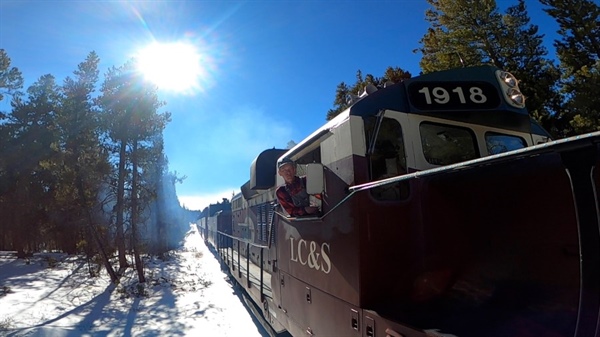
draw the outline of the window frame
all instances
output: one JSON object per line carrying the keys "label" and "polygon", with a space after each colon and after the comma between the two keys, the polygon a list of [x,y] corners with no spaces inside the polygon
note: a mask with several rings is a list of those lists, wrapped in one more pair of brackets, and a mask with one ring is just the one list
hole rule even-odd
{"label": "window frame", "polygon": [[[522,137],[518,135],[510,134],[505,133],[492,130],[488,130],[483,133],[483,139],[485,142],[485,146],[488,155],[493,155],[505,152],[507,152],[527,147],[528,145],[526,140]],[[521,142],[522,147],[516,148],[507,149],[506,151],[494,152],[491,151],[490,148],[488,141],[488,135],[491,135],[489,134],[494,134],[494,136],[498,136],[509,137],[511,138],[520,140]]]}
{"label": "window frame", "polygon": [[[418,140],[420,147],[421,154],[426,163],[434,167],[449,165],[468,160],[479,158],[481,157],[481,152],[479,146],[479,140],[476,132],[472,128],[465,126],[458,125],[449,123],[442,123],[434,121],[426,120],[421,120],[418,124]],[[423,125],[430,125],[434,126],[445,127],[449,129],[460,130],[466,131],[466,133],[470,135],[472,142],[473,147],[472,148],[474,152],[472,158],[463,158],[459,160],[452,160],[449,162],[440,161],[438,162],[433,162],[429,160],[427,156],[424,142],[423,133],[422,129]],[[437,133],[439,136],[440,132]]]}
{"label": "window frame", "polygon": [[[367,152],[368,177],[369,181],[376,181],[408,173],[408,166],[407,139],[404,131],[405,127],[402,122],[392,115],[383,112],[378,116],[374,118],[372,128],[366,125],[371,122],[365,119],[365,136]],[[379,187],[372,188],[369,193],[375,200],[386,202],[396,202],[408,199],[410,195],[409,183],[406,181],[402,181]],[[399,136],[393,137],[382,137],[382,130],[388,130],[390,127],[382,125],[389,122],[397,124],[391,126],[393,132],[399,130]],[[384,168],[383,172],[376,175],[374,167],[374,160],[380,162],[378,166]],[[377,146],[378,142],[385,142],[394,150],[384,151],[381,145]],[[396,165],[389,165],[396,161]],[[400,142],[394,143],[395,139]],[[374,141],[374,145],[370,143]]]}

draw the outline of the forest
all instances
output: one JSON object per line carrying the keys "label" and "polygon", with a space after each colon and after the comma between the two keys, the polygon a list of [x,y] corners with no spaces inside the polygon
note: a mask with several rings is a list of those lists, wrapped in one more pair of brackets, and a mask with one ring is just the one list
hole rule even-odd
{"label": "forest", "polygon": [[[0,111],[0,250],[16,251],[21,259],[40,251],[57,251],[87,256],[90,275],[97,275],[102,265],[116,284],[124,268],[135,267],[140,282],[144,282],[143,254],[164,254],[184,236],[184,225],[199,215],[182,208],[177,199],[174,185],[184,179],[169,171],[167,157],[164,152],[163,131],[170,120],[170,112],[160,112],[165,103],[158,98],[157,88],[145,81],[136,70],[136,60],[132,59],[120,67],[112,66],[100,79],[99,56],[91,51],[70,76],[61,81],[50,74],[44,75],[24,90],[24,80],[18,68],[11,65],[10,55],[0,48],[0,100],[10,101],[10,111]],[[558,23],[560,38],[551,42],[556,50],[549,51],[544,45],[544,37],[528,15],[525,0],[518,0],[501,12],[495,0],[426,0],[430,7],[424,15],[429,27],[419,42],[421,73],[427,73],[451,68],[490,64],[511,72],[519,79],[531,116],[537,120],[557,139],[583,133],[600,130],[600,6],[593,0],[539,0],[545,7],[545,12]],[[339,83],[335,91],[333,106],[325,115],[329,120],[348,107],[348,96],[356,94],[368,84],[381,85],[389,81],[398,82],[413,76],[402,68],[400,59],[397,65],[390,65],[380,77],[357,71],[355,84]]]}
{"label": "forest", "polygon": [[[138,277],[143,283],[144,275],[140,255],[147,253],[160,255],[173,248],[181,239],[186,229],[182,226],[194,220],[193,212],[181,208],[175,192],[175,184],[180,178],[168,171],[168,162],[164,152],[162,132],[169,120],[171,114],[158,111],[164,103],[158,100],[156,87],[145,81],[135,69],[135,59],[122,66],[109,68],[97,92],[99,57],[93,51],[61,85],[49,74],[42,76],[23,92],[19,91],[24,81],[18,69],[10,66],[10,59],[4,50],[0,50],[0,81],[4,96],[10,95],[11,111],[0,115],[0,215],[0,250],[16,251],[19,257],[26,258],[36,251],[59,251],[71,254],[81,253],[88,257],[90,275],[98,274],[100,266],[105,266],[112,281],[116,283],[123,270],[133,265],[138,269]],[[114,255],[119,259],[117,271],[110,261]],[[134,264],[127,259],[129,252],[133,255]]]}

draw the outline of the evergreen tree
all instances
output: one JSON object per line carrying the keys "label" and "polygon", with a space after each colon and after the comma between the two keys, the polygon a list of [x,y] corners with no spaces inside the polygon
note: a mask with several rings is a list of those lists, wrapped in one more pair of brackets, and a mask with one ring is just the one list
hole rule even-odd
{"label": "evergreen tree", "polygon": [[49,165],[56,153],[55,142],[54,124],[53,119],[59,103],[58,88],[55,83],[53,75],[44,75],[27,90],[28,98],[24,102],[20,97],[16,97],[11,101],[12,111],[6,118],[3,124],[3,129],[7,136],[7,140],[2,146],[5,184],[1,196],[3,217],[6,221],[7,226],[3,229],[9,235],[12,248],[18,252],[18,256],[24,257],[26,251],[31,252],[37,250],[37,245],[42,239],[42,232],[51,233],[47,210],[54,205],[51,193],[55,187],[51,165]]}
{"label": "evergreen tree", "polygon": [[418,49],[423,55],[420,65],[425,73],[466,66],[492,65],[511,72],[520,80],[520,87],[527,98],[526,104],[531,115],[556,134],[557,130],[555,123],[558,118],[558,106],[559,98],[556,87],[560,74],[555,65],[546,57],[547,51],[542,44],[543,35],[538,33],[538,27],[530,23],[524,0],[518,0],[516,5],[508,7],[505,14],[500,13],[494,0],[459,0],[455,1],[427,0],[432,7],[426,11],[426,18],[431,25],[424,37],[420,40],[422,47]]}
{"label": "evergreen tree", "polygon": [[116,245],[118,252],[120,272],[128,267],[126,255],[125,241],[124,218],[126,209],[125,198],[125,184],[128,179],[128,171],[126,170],[127,158],[127,145],[129,140],[128,127],[130,120],[131,106],[133,104],[127,96],[133,85],[129,80],[130,73],[134,70],[125,66],[118,68],[112,66],[105,75],[105,79],[102,85],[101,91],[101,95],[98,99],[98,103],[103,112],[102,117],[102,123],[104,131],[108,137],[112,142],[112,151],[116,152],[117,170],[116,185],[113,192],[115,196],[116,202],[114,209],[115,215],[116,239]]}
{"label": "evergreen tree", "polygon": [[351,90],[345,82],[341,82],[337,87],[334,102],[334,108],[329,110],[326,115],[326,120],[330,120],[332,119],[348,107],[349,103],[348,98],[351,92]]}
{"label": "evergreen tree", "polygon": [[142,215],[149,207],[156,194],[155,185],[148,181],[153,178],[153,167],[158,165],[162,160],[163,156],[162,149],[162,132],[170,118],[170,113],[159,114],[158,110],[164,103],[159,101],[156,92],[156,88],[143,81],[139,84],[138,96],[134,98],[138,103],[137,107],[132,110],[133,120],[131,131],[132,182],[131,205],[132,244],[139,283],[145,282],[144,270],[140,254],[145,251],[141,234],[143,221]]}
{"label": "evergreen tree", "polygon": [[[145,281],[140,253],[144,251],[141,241],[141,233],[142,214],[150,202],[151,196],[147,195],[148,189],[144,190],[141,182],[152,176],[151,170],[144,169],[159,162],[161,156],[151,149],[158,143],[162,144],[162,132],[171,117],[169,113],[158,113],[158,109],[165,104],[157,99],[156,87],[144,80],[142,76],[136,69],[135,61],[131,60],[119,68],[112,67],[107,74],[102,89],[102,93],[98,101],[104,112],[106,133],[116,146],[118,164],[116,217],[117,225],[117,237],[122,236],[124,242],[124,224],[126,207],[129,206],[130,223],[131,233],[130,239],[140,283]],[[129,202],[127,206],[125,185],[130,186]],[[121,268],[126,267],[120,263]]]}
{"label": "evergreen tree", "polygon": [[79,240],[85,240],[85,233],[90,235],[89,239],[94,241],[101,255],[107,271],[113,283],[118,283],[118,278],[109,260],[109,252],[104,235],[106,231],[98,216],[100,209],[100,197],[110,169],[107,157],[107,152],[100,140],[100,129],[98,111],[92,96],[98,79],[98,68],[99,58],[95,52],[91,52],[84,61],[78,65],[78,70],[74,71],[74,78],[66,77],[62,89],[62,104],[57,121],[61,137],[60,145],[63,151],[62,165],[60,174],[61,180],[60,184],[61,188],[57,193],[57,197],[64,202],[64,207],[69,209],[69,217],[73,239],[76,245]]}
{"label": "evergreen tree", "polygon": [[549,7],[544,10],[559,23],[559,34],[562,39],[554,41],[563,74],[561,89],[566,101],[564,107],[565,115],[562,120],[562,125],[564,129],[564,135],[570,135],[600,130],[600,5],[596,2],[588,0],[539,0],[543,4]]}
{"label": "evergreen tree", "polygon": [[18,93],[18,90],[22,88],[23,84],[23,78],[21,72],[15,67],[10,67],[11,60],[8,55],[4,49],[0,49],[0,100],[1,102],[6,94]]}
{"label": "evergreen tree", "polygon": [[[12,143],[12,136],[10,133],[10,129],[6,124],[6,116],[4,112],[0,111],[0,151],[0,218],[5,219],[9,219],[13,211],[12,203],[14,202],[8,192],[12,188],[14,180],[11,176],[12,156],[14,155],[12,146],[8,145]],[[11,61],[4,49],[0,49],[0,102],[6,93],[18,93],[18,90],[22,88],[23,79],[19,70],[13,66],[11,69]],[[0,221],[0,250],[12,249],[12,243],[11,232],[7,229],[11,224],[7,221]]]}

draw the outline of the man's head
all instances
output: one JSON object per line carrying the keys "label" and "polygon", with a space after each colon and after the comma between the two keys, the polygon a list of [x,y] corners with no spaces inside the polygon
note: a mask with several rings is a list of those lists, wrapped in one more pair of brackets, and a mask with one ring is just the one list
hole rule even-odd
{"label": "man's head", "polygon": [[296,175],[296,167],[295,163],[289,158],[285,157],[281,159],[280,159],[277,164],[278,168],[278,174],[283,177],[286,183],[290,183],[293,182]]}

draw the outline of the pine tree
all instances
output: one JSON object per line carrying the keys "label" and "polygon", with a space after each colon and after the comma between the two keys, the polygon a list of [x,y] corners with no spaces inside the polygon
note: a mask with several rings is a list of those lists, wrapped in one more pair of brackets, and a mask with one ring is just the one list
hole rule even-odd
{"label": "pine tree", "polygon": [[[12,146],[7,145],[12,142],[12,136],[9,129],[6,124],[6,116],[5,112],[0,111],[0,145],[0,177],[0,218],[4,219],[8,219],[11,215],[14,209],[12,206],[13,201],[9,193],[14,181],[10,174],[11,158],[14,154]],[[18,95],[18,91],[22,88],[23,80],[21,73],[17,68],[11,66],[11,61],[4,49],[0,49],[0,101],[3,99],[5,94],[16,93],[17,95],[14,99],[18,99]],[[12,249],[12,241],[11,234],[8,229],[10,225],[9,221],[0,221],[0,250]]]}
{"label": "pine tree", "polygon": [[[140,256],[143,249],[141,242],[140,227],[142,220],[142,213],[151,199],[143,195],[148,191],[141,189],[141,181],[152,175],[149,169],[140,171],[148,161],[155,164],[161,159],[152,152],[148,150],[154,146],[154,140],[162,136],[162,132],[171,117],[169,113],[158,113],[158,109],[165,104],[157,99],[157,88],[146,82],[136,68],[135,60],[131,60],[119,68],[112,67],[106,75],[102,88],[102,94],[98,99],[99,104],[104,112],[104,125],[106,133],[116,146],[116,155],[118,162],[116,217],[118,237],[123,235],[124,218],[126,207],[126,200],[125,185],[132,186],[129,195],[129,209],[131,232],[130,240],[140,284],[145,281],[142,262]],[[117,241],[119,246],[124,241],[124,236]],[[126,267],[120,262],[120,268]]]}
{"label": "pine tree", "polygon": [[114,192],[116,201],[114,209],[115,214],[116,240],[116,246],[118,251],[119,265],[119,273],[128,267],[126,255],[124,222],[125,208],[125,184],[128,178],[128,173],[126,169],[127,159],[127,145],[129,140],[128,131],[128,127],[130,120],[129,114],[133,103],[127,96],[131,85],[128,80],[129,74],[132,70],[125,67],[117,68],[113,66],[106,74],[101,90],[101,95],[97,100],[102,112],[102,126],[105,133],[112,142],[112,148],[116,153],[117,160],[116,184]]}
{"label": "pine tree", "polygon": [[11,101],[12,109],[11,113],[7,115],[3,124],[3,128],[8,138],[2,147],[4,167],[4,176],[7,180],[4,186],[1,199],[3,206],[3,219],[7,220],[7,227],[3,229],[9,234],[12,248],[18,252],[18,256],[24,257],[26,251],[31,252],[37,250],[36,243],[40,241],[43,232],[49,232],[49,221],[46,210],[54,204],[50,194],[55,187],[53,176],[49,165],[55,153],[55,138],[53,118],[59,103],[58,88],[55,83],[53,75],[44,75],[27,90],[28,97],[24,100],[20,97],[16,97]]}
{"label": "pine tree", "polygon": [[105,148],[100,139],[99,115],[92,96],[98,79],[98,68],[99,58],[95,52],[91,52],[74,73],[74,78],[68,77],[64,80],[62,88],[62,104],[57,121],[61,137],[60,145],[63,153],[61,172],[61,187],[57,196],[65,202],[65,207],[69,207],[72,230],[77,240],[83,238],[84,233],[89,233],[101,254],[105,267],[113,283],[118,283],[118,278],[109,260],[109,249],[105,238],[106,226],[100,223],[99,213],[100,209],[100,197],[110,169]]}
{"label": "pine tree", "polygon": [[140,255],[145,249],[143,248],[141,231],[143,222],[142,215],[149,206],[156,193],[151,184],[144,184],[146,188],[141,187],[143,182],[153,178],[152,167],[157,165],[162,159],[162,132],[170,118],[170,113],[159,114],[158,109],[165,104],[159,101],[156,92],[156,88],[142,81],[139,85],[139,90],[135,99],[139,104],[133,111],[133,122],[131,130],[132,168],[131,218],[132,236],[132,244],[139,282],[144,284],[145,280],[143,265]]}
{"label": "pine tree", "polygon": [[562,39],[554,41],[563,74],[561,90],[566,100],[564,107],[565,115],[562,121],[564,129],[564,135],[570,135],[600,130],[600,5],[596,2],[588,0],[539,0],[543,4],[549,7],[544,10],[559,23],[559,34]]}
{"label": "pine tree", "polygon": [[18,93],[19,89],[21,89],[23,85],[23,78],[21,72],[15,67],[10,67],[11,63],[11,60],[8,55],[4,49],[0,49],[0,101],[2,101],[5,94],[9,94]]}

